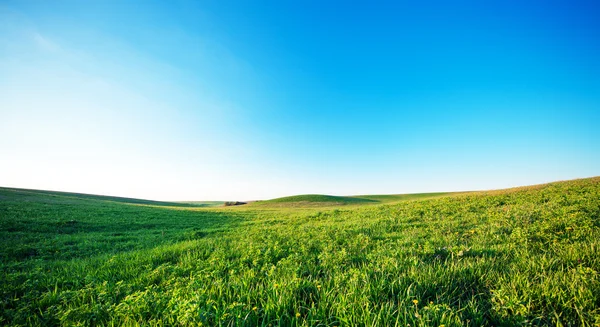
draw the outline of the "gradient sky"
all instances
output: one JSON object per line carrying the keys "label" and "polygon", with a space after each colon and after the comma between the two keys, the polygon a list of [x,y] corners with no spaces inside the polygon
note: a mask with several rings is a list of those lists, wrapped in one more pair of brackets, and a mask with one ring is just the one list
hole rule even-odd
{"label": "gradient sky", "polygon": [[346,195],[491,189],[600,175],[600,6],[597,1],[421,1],[361,2],[287,1],[4,1],[0,1],[0,186],[70,191],[163,200],[251,200],[306,193],[320,193]]}

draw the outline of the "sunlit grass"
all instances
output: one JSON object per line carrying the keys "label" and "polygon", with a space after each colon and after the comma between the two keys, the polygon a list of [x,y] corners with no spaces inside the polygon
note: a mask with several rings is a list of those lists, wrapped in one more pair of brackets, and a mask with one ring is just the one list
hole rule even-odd
{"label": "sunlit grass", "polygon": [[2,258],[0,281],[0,325],[104,325],[331,326],[483,326],[597,326],[600,322],[600,178],[594,178],[498,192],[446,196],[435,199],[400,202],[394,204],[316,208],[253,206],[230,208],[176,208],[143,206],[92,199],[62,198],[45,194],[27,194],[6,190],[0,191],[0,254]]}

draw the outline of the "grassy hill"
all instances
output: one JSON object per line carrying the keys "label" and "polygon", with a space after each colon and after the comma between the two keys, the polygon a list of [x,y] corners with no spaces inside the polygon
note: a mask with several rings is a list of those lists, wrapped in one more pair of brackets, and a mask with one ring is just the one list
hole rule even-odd
{"label": "grassy hill", "polygon": [[364,199],[376,201],[382,203],[393,203],[402,201],[430,199],[447,196],[459,194],[460,193],[439,192],[437,193],[425,193],[403,194],[377,195],[362,195],[357,197]]}
{"label": "grassy hill", "polygon": [[0,187],[0,196],[4,196],[11,195],[15,197],[24,196],[34,197],[38,195],[46,201],[51,201],[51,199],[60,202],[69,201],[66,199],[79,200],[84,199],[102,201],[118,202],[119,203],[144,205],[155,206],[184,207],[193,207],[214,206],[224,203],[216,201],[198,202],[174,202],[156,201],[139,199],[122,197],[109,196],[78,193],[51,191],[11,188],[6,188]]}
{"label": "grassy hill", "polygon": [[291,196],[262,201],[253,202],[255,205],[273,207],[331,207],[351,205],[381,204],[386,203],[392,203],[410,200],[418,200],[435,198],[445,196],[453,195],[453,193],[422,193],[418,194],[406,194],[384,195],[371,195],[349,196],[335,196],[329,195],[311,194]]}
{"label": "grassy hill", "polygon": [[255,202],[256,205],[269,206],[291,206],[289,207],[298,206],[340,206],[352,204],[363,204],[374,203],[378,201],[354,197],[337,196],[313,194],[308,194],[304,195],[291,196],[262,201]]}
{"label": "grassy hill", "polygon": [[93,196],[82,197],[27,190],[0,189],[0,326],[112,325],[185,326],[195,325],[250,326],[392,326],[598,326],[600,315],[600,177],[501,191],[446,195],[434,198],[391,196],[366,196],[352,197],[302,196],[283,203],[310,201],[335,205],[271,210],[273,205],[205,208],[191,206],[143,205],[135,201],[115,201]]}

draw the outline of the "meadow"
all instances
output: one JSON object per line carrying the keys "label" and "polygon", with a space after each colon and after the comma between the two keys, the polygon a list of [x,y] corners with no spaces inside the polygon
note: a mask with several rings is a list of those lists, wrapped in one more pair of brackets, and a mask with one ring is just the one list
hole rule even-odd
{"label": "meadow", "polygon": [[0,188],[0,326],[439,326],[600,326],[600,177],[488,192],[342,197],[310,195],[256,202],[240,206],[220,207],[215,203],[174,203],[28,190]]}

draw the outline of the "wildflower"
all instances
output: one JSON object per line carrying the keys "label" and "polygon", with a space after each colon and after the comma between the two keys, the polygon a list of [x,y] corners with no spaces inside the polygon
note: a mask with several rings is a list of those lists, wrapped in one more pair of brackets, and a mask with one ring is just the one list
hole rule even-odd
{"label": "wildflower", "polygon": [[299,318],[301,315],[298,311],[296,314],[296,318]]}
{"label": "wildflower", "polygon": [[429,304],[432,305],[434,304],[433,301],[430,301]]}
{"label": "wildflower", "polygon": [[443,324],[439,325],[439,327],[446,327],[444,326],[446,325]]}
{"label": "wildflower", "polygon": [[416,300],[411,301],[416,305],[420,302],[419,301],[415,299]]}
{"label": "wildflower", "polygon": [[253,311],[257,311],[258,309],[256,306],[252,308]]}

